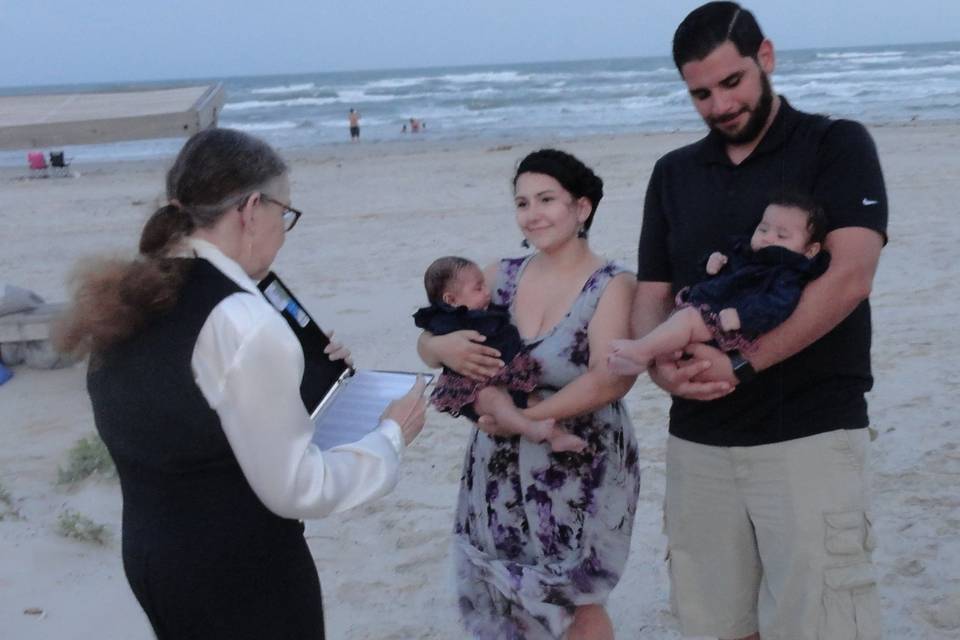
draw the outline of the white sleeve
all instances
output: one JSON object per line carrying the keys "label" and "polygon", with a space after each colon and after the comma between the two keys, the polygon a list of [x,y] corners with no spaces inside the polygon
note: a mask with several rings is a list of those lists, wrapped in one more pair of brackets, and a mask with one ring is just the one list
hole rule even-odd
{"label": "white sleeve", "polygon": [[194,353],[193,362],[198,384],[211,406],[217,413],[230,446],[249,484],[265,506],[278,515],[290,518],[313,518],[348,509],[389,492],[396,483],[404,444],[399,424],[386,419],[372,432],[357,442],[339,446],[324,452],[311,442],[313,426],[301,400],[299,388],[303,367],[303,357],[300,345],[278,314],[246,314],[238,324],[226,309],[248,306],[241,296],[231,296],[214,310],[201,331]]}

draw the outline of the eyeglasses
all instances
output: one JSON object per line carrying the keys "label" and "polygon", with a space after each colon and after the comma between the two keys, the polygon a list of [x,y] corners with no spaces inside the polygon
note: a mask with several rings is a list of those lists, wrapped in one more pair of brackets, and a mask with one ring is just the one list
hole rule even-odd
{"label": "eyeglasses", "polygon": [[282,217],[285,232],[289,232],[294,227],[303,213],[289,205],[279,201],[265,194],[261,194],[262,200],[275,204],[283,208]]}

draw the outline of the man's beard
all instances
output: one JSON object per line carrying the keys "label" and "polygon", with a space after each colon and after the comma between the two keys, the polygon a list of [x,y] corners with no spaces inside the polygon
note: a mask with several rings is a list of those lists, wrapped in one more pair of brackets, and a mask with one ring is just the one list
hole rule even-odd
{"label": "man's beard", "polygon": [[737,145],[744,144],[754,141],[764,128],[772,108],[773,94],[768,75],[761,70],[761,95],[756,107],[752,110],[744,127],[738,132],[728,133],[717,126],[715,119],[708,122],[711,129],[719,135],[729,144]]}

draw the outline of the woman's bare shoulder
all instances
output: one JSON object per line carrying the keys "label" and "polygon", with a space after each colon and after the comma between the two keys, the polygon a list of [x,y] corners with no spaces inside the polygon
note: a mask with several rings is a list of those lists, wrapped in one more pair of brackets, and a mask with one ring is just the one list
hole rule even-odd
{"label": "woman's bare shoulder", "polygon": [[612,303],[616,304],[620,301],[627,300],[632,302],[636,289],[636,280],[634,275],[628,271],[622,271],[613,275],[602,293],[599,300],[599,305],[605,306]]}

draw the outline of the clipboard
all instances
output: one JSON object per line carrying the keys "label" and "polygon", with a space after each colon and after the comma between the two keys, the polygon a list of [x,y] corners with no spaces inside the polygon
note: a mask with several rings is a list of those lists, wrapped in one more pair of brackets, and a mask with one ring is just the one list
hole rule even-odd
{"label": "clipboard", "polygon": [[[391,401],[400,397],[412,388],[418,374],[414,372],[363,369],[355,370],[342,361],[331,361],[323,351],[330,342],[318,324],[284,283],[274,272],[270,272],[257,286],[274,308],[282,315],[301,344],[304,357],[304,374],[300,389],[301,398],[315,426],[313,442],[323,450],[359,440],[378,426],[380,417]],[[429,384],[434,374],[421,373]]]}
{"label": "clipboard", "polygon": [[268,301],[283,317],[301,345],[304,358],[304,374],[300,389],[301,398],[312,418],[328,393],[337,383],[350,373],[350,368],[343,360],[331,361],[324,352],[329,340],[318,324],[289,289],[275,273],[271,272],[258,283],[258,287]]}
{"label": "clipboard", "polygon": [[415,384],[417,375],[422,375],[429,384],[434,374],[370,369],[357,369],[337,382],[312,417],[315,427],[312,440],[322,451],[359,440],[379,425],[380,417],[390,402],[406,394]]}

